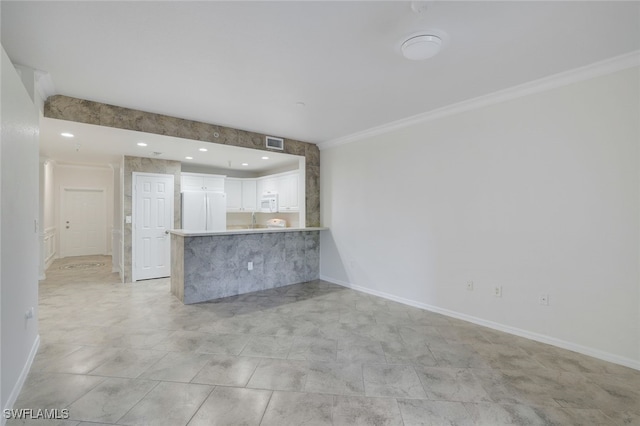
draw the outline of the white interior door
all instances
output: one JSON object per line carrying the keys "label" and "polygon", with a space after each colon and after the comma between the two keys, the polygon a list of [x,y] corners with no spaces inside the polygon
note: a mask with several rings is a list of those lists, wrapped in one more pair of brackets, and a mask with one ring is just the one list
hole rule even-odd
{"label": "white interior door", "polygon": [[133,208],[133,281],[147,279],[166,277],[170,275],[170,236],[165,232],[173,227],[174,191],[174,175],[157,175],[134,173],[133,180],[134,189]]}
{"label": "white interior door", "polygon": [[105,194],[103,189],[75,189],[63,188],[61,236],[62,256],[78,256],[102,254],[106,254],[106,219]]}

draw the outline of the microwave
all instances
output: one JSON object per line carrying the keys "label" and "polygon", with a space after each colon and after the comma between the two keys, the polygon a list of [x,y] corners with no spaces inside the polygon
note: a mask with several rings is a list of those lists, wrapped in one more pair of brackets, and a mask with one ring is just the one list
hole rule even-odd
{"label": "microwave", "polygon": [[266,193],[261,196],[259,207],[260,212],[267,213],[273,213],[278,212],[278,193]]}

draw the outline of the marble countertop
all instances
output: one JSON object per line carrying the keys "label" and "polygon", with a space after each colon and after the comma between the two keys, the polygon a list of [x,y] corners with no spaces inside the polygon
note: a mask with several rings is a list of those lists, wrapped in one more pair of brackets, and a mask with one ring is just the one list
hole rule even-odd
{"label": "marble countertop", "polygon": [[328,230],[326,227],[314,227],[296,228],[293,227],[289,228],[265,228],[243,229],[231,229],[224,231],[192,231],[180,229],[169,230],[168,232],[175,235],[186,237],[211,236],[220,235],[234,235],[247,234],[266,233],[289,232],[319,231]]}

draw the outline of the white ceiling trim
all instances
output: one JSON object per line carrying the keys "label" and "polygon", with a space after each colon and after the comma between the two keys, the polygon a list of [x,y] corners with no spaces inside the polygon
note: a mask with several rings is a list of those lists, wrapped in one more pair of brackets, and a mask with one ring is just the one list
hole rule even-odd
{"label": "white ceiling trim", "polygon": [[56,94],[56,89],[50,74],[48,72],[39,70],[34,70],[35,81],[36,83],[36,87],[42,99],[46,100],[48,97]]}
{"label": "white ceiling trim", "polygon": [[392,122],[350,135],[316,144],[320,150],[327,149],[383,134],[413,125],[438,119],[452,115],[495,104],[579,82],[606,75],[626,69],[640,66],[640,50],[632,52],[572,70],[567,71],[478,97]]}
{"label": "white ceiling trim", "polygon": [[98,169],[111,171],[114,169],[110,165],[92,164],[81,164],[73,163],[59,162],[55,162],[55,167],[58,168],[84,169],[93,170]]}

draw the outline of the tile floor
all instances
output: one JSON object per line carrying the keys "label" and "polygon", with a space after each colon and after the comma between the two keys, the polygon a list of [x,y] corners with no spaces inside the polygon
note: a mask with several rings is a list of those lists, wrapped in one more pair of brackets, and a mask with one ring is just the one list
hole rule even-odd
{"label": "tile floor", "polygon": [[[125,285],[118,283],[107,257],[66,258],[53,263],[40,287],[40,348],[16,408],[69,408],[69,421],[11,421],[7,424],[60,425],[278,425],[605,425],[640,424],[640,372],[560,349],[318,281],[225,299],[216,302],[185,306],[170,294],[168,278]],[[66,264],[104,262],[105,267],[76,270],[62,269]]]}

